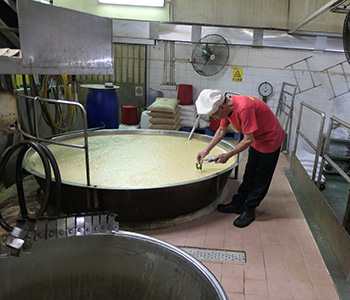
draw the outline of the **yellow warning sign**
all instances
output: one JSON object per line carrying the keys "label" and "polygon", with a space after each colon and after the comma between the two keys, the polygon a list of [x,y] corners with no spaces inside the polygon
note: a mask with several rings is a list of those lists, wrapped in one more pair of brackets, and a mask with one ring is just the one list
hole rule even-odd
{"label": "yellow warning sign", "polygon": [[242,82],[243,76],[243,68],[234,67],[233,70],[232,82],[233,81],[238,82]]}

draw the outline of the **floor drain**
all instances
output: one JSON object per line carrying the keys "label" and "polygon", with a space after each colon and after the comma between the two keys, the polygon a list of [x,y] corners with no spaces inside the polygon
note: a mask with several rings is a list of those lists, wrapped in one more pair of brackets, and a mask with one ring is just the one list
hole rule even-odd
{"label": "floor drain", "polygon": [[231,261],[239,263],[245,263],[246,261],[246,257],[245,252],[240,251],[218,250],[212,249],[196,248],[182,247],[181,249],[188,253],[197,259],[201,261],[203,260],[206,261],[215,261],[220,262]]}

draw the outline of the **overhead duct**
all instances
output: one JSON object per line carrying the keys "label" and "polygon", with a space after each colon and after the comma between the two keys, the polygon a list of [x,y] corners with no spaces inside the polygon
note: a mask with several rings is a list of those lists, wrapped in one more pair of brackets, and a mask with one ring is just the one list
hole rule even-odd
{"label": "overhead duct", "polygon": [[343,52],[342,39],[341,34],[330,34],[326,35],[321,33],[303,32],[297,32],[292,36],[285,31],[279,30],[274,30],[252,29],[193,25],[173,24],[117,20],[113,20],[113,41],[119,43],[128,43],[153,44],[157,40],[171,41],[189,43],[195,43],[201,38],[207,35],[216,34],[223,36],[227,40],[228,44],[238,46],[263,47],[307,50],[321,52],[325,51],[334,52]]}
{"label": "overhead duct", "polygon": [[[321,52],[325,51],[343,53],[342,34],[310,32],[296,30],[326,10],[335,7],[334,2],[338,5],[346,1],[330,1],[326,5],[293,29],[294,35],[288,34],[288,31],[260,29],[193,25],[152,22],[146,22],[110,19],[79,12],[33,1],[18,1],[21,39],[21,47],[23,59],[15,59],[0,57],[0,73],[24,73],[51,74],[55,73],[78,74],[113,74],[112,43],[141,44],[154,45],[157,40],[176,42],[195,43],[201,38],[210,34],[217,34],[223,36],[227,41],[229,45],[239,46],[276,48],[305,50]],[[96,24],[93,31],[85,31],[92,23]],[[41,24],[52,24],[42,30]],[[75,50],[76,49],[84,49],[83,53]],[[33,22],[33,16],[37,17]]]}
{"label": "overhead duct", "polygon": [[349,0],[333,0],[328,2],[319,9],[309,16],[302,21],[290,30],[289,29],[288,34],[292,34],[296,32],[299,29],[313,20],[322,14],[332,9],[335,11],[335,9],[344,3],[348,1]]}

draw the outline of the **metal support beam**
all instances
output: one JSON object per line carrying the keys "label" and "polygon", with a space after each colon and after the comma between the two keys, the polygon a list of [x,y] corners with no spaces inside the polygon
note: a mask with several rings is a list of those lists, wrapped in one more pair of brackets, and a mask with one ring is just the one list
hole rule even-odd
{"label": "metal support beam", "polygon": [[9,8],[10,6],[14,12],[17,12],[16,3],[16,1],[14,0],[4,0],[4,2],[8,4]]}
{"label": "metal support beam", "polygon": [[[293,63],[286,66],[284,68],[291,67],[295,80],[297,84],[298,92],[298,94],[309,90],[318,87],[322,85],[320,84],[316,85],[314,80],[312,74],[310,67],[308,63],[308,59],[312,58],[312,56],[310,56]],[[312,82],[312,87],[306,88],[308,89],[301,90],[300,87],[295,71],[293,67],[296,63],[297,64],[301,62],[305,62],[307,67],[308,73]]]}
{"label": "metal support beam", "polygon": [[[333,95],[334,96],[328,99],[331,100],[341,96],[350,92],[350,86],[348,81],[347,76],[345,72],[344,65],[348,61],[344,61],[342,62],[327,68],[321,71],[322,72],[326,72],[331,88]],[[343,92],[344,93],[337,94],[335,93],[333,84],[331,78],[330,73],[329,75],[329,70],[337,66],[341,66],[342,72],[345,82],[347,86],[347,91]]]}
{"label": "metal support beam", "polygon": [[16,48],[20,48],[20,44],[19,37],[15,34],[13,30],[6,30],[5,32],[4,28],[8,28],[10,29],[2,19],[0,17],[0,27],[4,29],[1,30],[4,35]]}
{"label": "metal support beam", "polygon": [[289,31],[288,30],[288,34],[292,34],[300,28],[307,24],[325,12],[336,6],[338,6],[342,4],[348,0],[333,0],[328,2],[312,14],[306,18],[294,27]]}

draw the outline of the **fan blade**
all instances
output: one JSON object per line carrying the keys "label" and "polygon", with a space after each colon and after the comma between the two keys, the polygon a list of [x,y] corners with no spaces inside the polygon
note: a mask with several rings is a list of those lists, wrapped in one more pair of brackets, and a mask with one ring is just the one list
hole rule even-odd
{"label": "fan blade", "polygon": [[222,36],[215,34],[211,34],[201,38],[194,48],[192,53],[191,60],[192,65],[195,71],[201,75],[206,76],[211,76],[216,74],[222,70],[225,66],[228,60],[229,54],[229,47],[227,42]]}
{"label": "fan blade", "polygon": [[202,69],[198,70],[203,73],[205,68],[209,65],[209,62],[207,62],[203,65]]}
{"label": "fan blade", "polygon": [[196,58],[195,59],[198,63],[202,62],[203,63],[207,62],[206,56],[203,56],[203,51],[206,50],[199,46],[194,49],[192,57]]}

